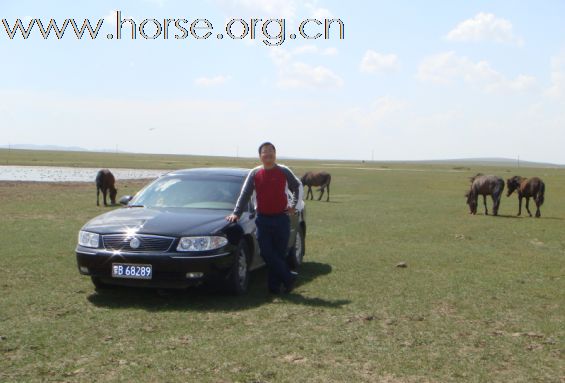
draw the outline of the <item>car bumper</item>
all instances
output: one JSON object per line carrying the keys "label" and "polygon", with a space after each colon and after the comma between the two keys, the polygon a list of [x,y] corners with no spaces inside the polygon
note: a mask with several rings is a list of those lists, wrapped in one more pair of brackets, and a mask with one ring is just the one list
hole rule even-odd
{"label": "car bumper", "polygon": [[[224,278],[236,260],[236,249],[221,249],[217,252],[204,254],[163,253],[157,254],[116,253],[98,249],[90,249],[79,247],[76,250],[77,265],[80,273],[96,278],[104,284],[112,284],[145,287],[172,288],[183,288],[200,284],[210,280],[218,280]],[[112,277],[112,266],[115,263],[152,265],[152,279],[140,279],[118,278]]]}

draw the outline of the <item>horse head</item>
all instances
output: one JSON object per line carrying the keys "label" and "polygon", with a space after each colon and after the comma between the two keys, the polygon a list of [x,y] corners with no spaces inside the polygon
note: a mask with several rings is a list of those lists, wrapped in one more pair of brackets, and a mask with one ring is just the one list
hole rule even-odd
{"label": "horse head", "polygon": [[469,206],[470,210],[470,214],[476,214],[478,202],[477,203],[476,192],[475,194],[471,188],[470,190],[465,193],[465,197],[467,198],[467,203]]}
{"label": "horse head", "polygon": [[508,179],[507,180],[507,186],[508,190],[507,193],[507,197],[511,195],[520,185],[523,179],[523,178],[519,176],[515,176]]}

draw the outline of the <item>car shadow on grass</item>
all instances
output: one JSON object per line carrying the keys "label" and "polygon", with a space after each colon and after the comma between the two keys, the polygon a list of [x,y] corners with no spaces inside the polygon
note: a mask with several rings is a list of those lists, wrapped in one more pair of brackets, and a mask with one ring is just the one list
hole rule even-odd
{"label": "car shadow on grass", "polygon": [[305,296],[299,293],[300,287],[309,283],[317,278],[332,273],[332,267],[327,264],[315,262],[304,262],[301,267],[295,290],[289,294],[272,295],[267,292],[267,273],[265,268],[252,272],[247,294],[240,296],[229,295],[216,286],[203,286],[191,288],[184,290],[165,290],[125,287],[119,286],[110,289],[97,291],[88,296],[88,300],[94,305],[99,307],[121,309],[137,308],[155,312],[164,311],[238,311],[253,308],[270,303],[288,303],[320,307],[339,308],[352,302],[345,299],[329,300],[322,298]]}

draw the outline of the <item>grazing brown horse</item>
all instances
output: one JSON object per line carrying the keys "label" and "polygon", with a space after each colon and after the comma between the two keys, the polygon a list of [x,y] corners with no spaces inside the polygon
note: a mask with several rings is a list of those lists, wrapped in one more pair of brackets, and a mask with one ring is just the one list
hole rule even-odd
{"label": "grazing brown horse", "polygon": [[478,196],[482,194],[485,210],[485,215],[488,215],[486,196],[491,194],[493,202],[493,214],[494,216],[498,215],[498,211],[502,194],[504,189],[504,180],[499,177],[491,175],[483,175],[479,173],[475,176],[470,178],[471,182],[470,190],[466,193],[467,203],[470,209],[470,213],[474,215],[477,211],[478,201]]}
{"label": "grazing brown horse", "polygon": [[526,210],[531,218],[532,215],[529,209],[529,201],[530,197],[534,198],[537,207],[536,214],[538,218],[541,216],[540,207],[544,202],[545,184],[539,177],[533,177],[529,179],[519,176],[515,176],[508,179],[507,182],[508,189],[507,196],[509,196],[516,190],[518,195],[519,205],[519,210],[517,215],[521,216],[522,198],[526,198]]}
{"label": "grazing brown horse", "polygon": [[116,201],[117,190],[115,187],[115,179],[112,173],[107,169],[101,169],[97,174],[96,178],[97,196],[97,206],[99,206],[99,200],[100,190],[103,194],[103,198],[104,206],[107,206],[106,197],[109,190],[109,195],[112,205],[115,205]]}
{"label": "grazing brown horse", "polygon": [[304,187],[308,186],[308,191],[306,195],[306,200],[310,194],[313,200],[312,186],[318,186],[320,187],[319,191],[321,192],[318,200],[321,200],[325,190],[327,187],[327,202],[329,202],[330,195],[330,191],[331,175],[326,172],[313,173],[315,172],[307,172],[302,176],[301,181]]}

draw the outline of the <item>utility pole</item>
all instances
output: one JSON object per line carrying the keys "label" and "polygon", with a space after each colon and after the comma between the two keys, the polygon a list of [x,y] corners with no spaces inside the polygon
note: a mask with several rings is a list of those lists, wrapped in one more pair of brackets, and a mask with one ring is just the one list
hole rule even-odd
{"label": "utility pole", "polygon": [[517,163],[518,168],[520,168],[520,157],[518,154]]}

